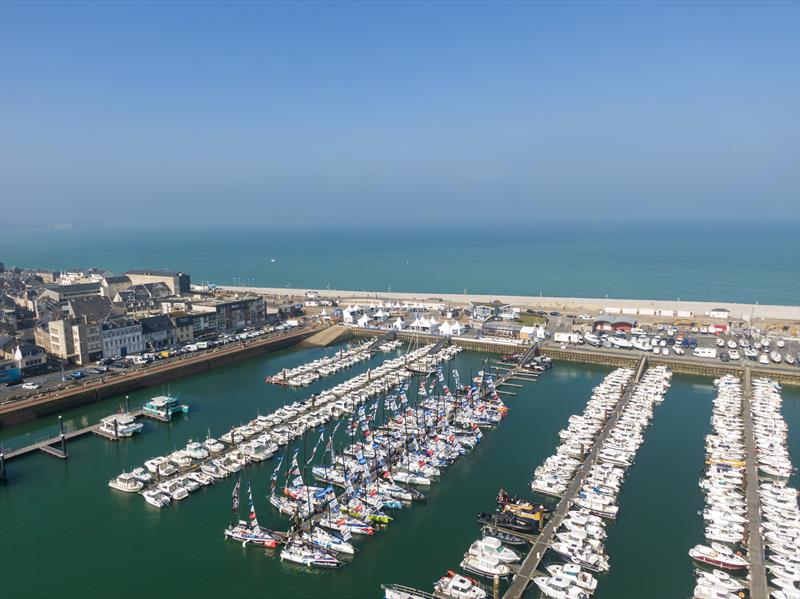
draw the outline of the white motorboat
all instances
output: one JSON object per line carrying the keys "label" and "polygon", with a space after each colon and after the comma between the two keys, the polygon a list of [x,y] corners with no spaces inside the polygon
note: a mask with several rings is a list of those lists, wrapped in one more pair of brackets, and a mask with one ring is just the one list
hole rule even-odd
{"label": "white motorboat", "polygon": [[116,437],[129,437],[136,433],[142,432],[143,424],[137,421],[131,414],[116,414],[102,418],[97,427],[97,431],[107,436]]}
{"label": "white motorboat", "polygon": [[147,503],[155,507],[160,508],[166,507],[170,504],[171,500],[169,496],[156,489],[151,490],[142,491],[142,495]]}
{"label": "white motorboat", "polygon": [[574,578],[574,584],[588,593],[592,593],[596,590],[597,584],[597,580],[594,576],[587,572],[583,571],[581,567],[576,564],[569,563],[565,564],[555,564],[547,566],[546,570],[551,576],[556,577],[560,576],[570,578]]}
{"label": "white motorboat", "polygon": [[108,482],[108,486],[119,491],[131,493],[134,492],[139,492],[144,487],[144,483],[132,473],[123,473]]}
{"label": "white motorboat", "polygon": [[465,570],[485,577],[492,578],[496,575],[502,578],[507,577],[510,573],[509,567],[505,564],[501,563],[497,557],[493,556],[474,555],[467,553],[459,566]]}
{"label": "white motorboat", "polygon": [[469,553],[480,556],[493,556],[503,563],[515,563],[521,559],[517,553],[503,545],[499,539],[489,536],[487,536],[475,541],[469,548]]}
{"label": "white motorboat", "polygon": [[435,591],[441,596],[448,597],[454,599],[485,599],[488,593],[478,586],[477,581],[451,571],[448,571],[446,575],[439,579],[434,585]]}
{"label": "white motorboat", "polygon": [[203,460],[209,456],[209,450],[204,447],[201,443],[194,441],[190,440],[187,445],[184,451],[190,458],[198,460]]}
{"label": "white motorboat", "polygon": [[719,543],[713,542],[710,547],[703,545],[697,545],[688,551],[691,558],[702,563],[728,570],[736,570],[748,568],[748,562],[741,554],[735,553],[729,548]]}
{"label": "white motorboat", "polygon": [[568,577],[562,576],[549,577],[545,576],[538,576],[534,578],[534,582],[541,591],[544,596],[554,599],[588,599],[589,594],[572,582]]}

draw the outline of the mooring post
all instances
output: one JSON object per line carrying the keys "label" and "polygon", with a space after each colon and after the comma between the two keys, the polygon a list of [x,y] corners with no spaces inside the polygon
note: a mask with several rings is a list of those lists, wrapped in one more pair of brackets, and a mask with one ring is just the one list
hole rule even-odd
{"label": "mooring post", "polygon": [[63,423],[63,418],[60,414],[58,417],[61,445],[61,450],[65,459],[67,457],[66,440],[64,432]]}
{"label": "mooring post", "polygon": [[499,590],[499,577],[496,573],[493,577],[493,598],[495,599],[499,599],[500,595]]}
{"label": "mooring post", "polygon": [[4,454],[4,450],[0,446],[0,480],[6,480],[5,458]]}
{"label": "mooring post", "polygon": [[118,429],[118,421],[115,417],[114,424],[114,438],[118,440],[119,436]]}
{"label": "mooring post", "polygon": [[129,403],[129,397],[127,394],[125,397],[125,412],[126,414],[130,412]]}

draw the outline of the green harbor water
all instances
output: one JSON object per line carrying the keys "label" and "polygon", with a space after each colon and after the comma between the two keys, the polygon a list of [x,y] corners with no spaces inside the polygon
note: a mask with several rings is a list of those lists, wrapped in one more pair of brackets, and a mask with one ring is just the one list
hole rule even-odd
{"label": "green harbor water", "polygon": [[[0,487],[0,570],[3,597],[255,597],[368,598],[381,596],[380,584],[395,582],[431,591],[432,582],[449,569],[457,569],[463,553],[480,532],[475,513],[492,508],[499,487],[527,497],[532,470],[552,453],[569,416],[582,410],[591,390],[609,370],[605,368],[563,363],[505,399],[512,412],[498,427],[487,432],[481,444],[443,473],[441,480],[427,491],[428,502],[394,513],[395,522],[371,538],[355,538],[359,551],[352,561],[336,571],[309,571],[223,539],[223,530],[230,520],[231,477],[162,510],[150,507],[139,497],[109,490],[107,481],[121,471],[184,446],[188,438],[203,439],[209,429],[213,435],[342,381],[394,355],[380,354],[369,361],[297,391],[263,384],[264,376],[336,351],[330,348],[282,351],[173,382],[170,391],[190,403],[192,412],[167,425],[146,420],[144,434],[117,443],[92,436],[70,442],[67,462],[40,453],[9,462],[8,480]],[[702,496],[697,484],[703,462],[703,436],[708,432],[713,388],[709,379],[676,376],[663,404],[659,406],[620,497],[620,517],[609,529],[607,548],[613,569],[601,578],[596,599],[663,597],[681,599],[691,596],[692,566],[686,551],[702,539]],[[246,468],[261,524],[283,530],[288,524],[267,504],[268,483],[275,459]],[[55,432],[55,417],[0,431],[0,440],[6,448],[18,447]],[[119,397],[63,414],[69,426],[84,426],[115,410],[123,401]],[[793,457],[800,453],[800,393],[788,387],[783,392]],[[487,355],[465,351],[444,367],[459,370],[463,381],[480,367]],[[151,389],[130,395],[131,406],[137,406],[161,390]],[[309,448],[318,435],[311,433]]]}

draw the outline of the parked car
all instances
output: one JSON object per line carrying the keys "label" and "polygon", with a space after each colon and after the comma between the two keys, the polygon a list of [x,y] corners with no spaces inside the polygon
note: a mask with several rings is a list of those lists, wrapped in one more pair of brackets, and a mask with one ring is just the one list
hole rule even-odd
{"label": "parked car", "polygon": [[34,382],[27,382],[22,384],[22,388],[28,390],[37,390],[41,388],[41,384]]}

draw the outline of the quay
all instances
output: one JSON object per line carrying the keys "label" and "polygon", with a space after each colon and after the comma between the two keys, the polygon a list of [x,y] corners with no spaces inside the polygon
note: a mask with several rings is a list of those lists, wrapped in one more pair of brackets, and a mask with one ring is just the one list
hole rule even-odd
{"label": "quay", "polygon": [[745,431],[746,473],[746,496],[748,525],[747,530],[747,554],[749,562],[749,579],[750,597],[755,598],[769,597],[764,551],[758,482],[758,470],[751,408],[752,392],[751,373],[750,368],[745,368],[743,383],[743,416]]}
{"label": "quay", "polygon": [[538,567],[568,511],[583,482],[596,460],[598,454],[604,443],[629,401],[636,384],[640,381],[648,365],[648,356],[642,356],[640,360],[632,383],[625,392],[611,414],[593,445],[591,451],[580,467],[558,504],[555,510],[528,553],[519,569],[513,577],[512,583],[503,595],[503,599],[521,599],[533,578],[538,575]]}
{"label": "quay", "polygon": [[132,391],[165,383],[189,375],[203,372],[267,352],[285,348],[297,343],[318,332],[322,329],[312,326],[288,333],[270,336],[240,344],[231,345],[196,355],[187,355],[177,360],[155,365],[132,372],[120,374],[106,380],[81,384],[65,389],[38,396],[13,401],[0,405],[0,427],[16,424]]}

